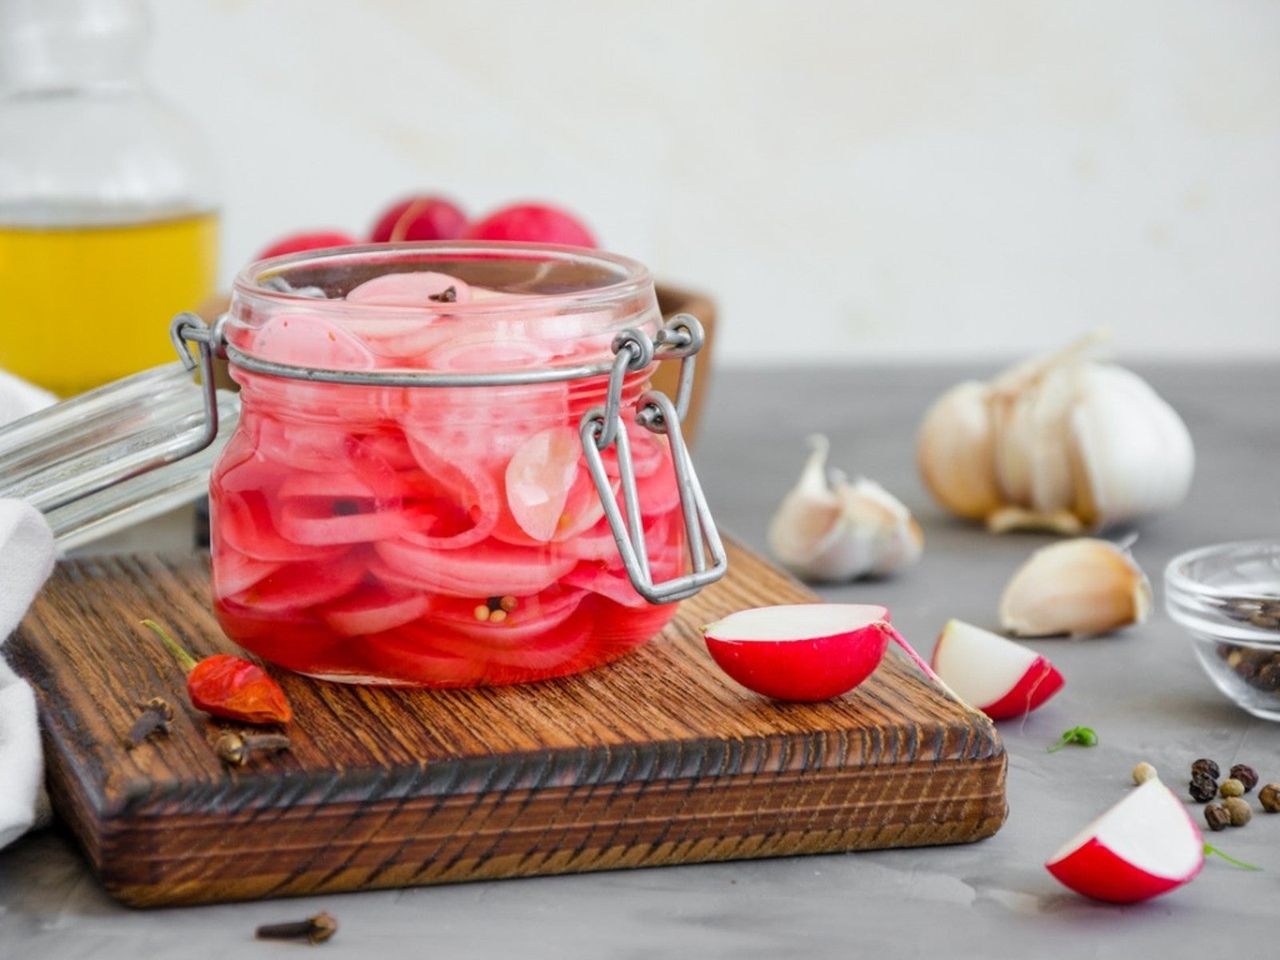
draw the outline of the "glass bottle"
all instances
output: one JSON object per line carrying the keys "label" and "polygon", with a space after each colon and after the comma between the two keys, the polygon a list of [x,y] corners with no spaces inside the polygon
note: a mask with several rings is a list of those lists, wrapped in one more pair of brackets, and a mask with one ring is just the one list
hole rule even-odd
{"label": "glass bottle", "polygon": [[144,0],[0,0],[0,367],[66,396],[172,359],[167,320],[176,312],[195,308],[214,291],[218,226],[208,151],[193,126],[149,90],[141,74],[149,32],[148,12]]}

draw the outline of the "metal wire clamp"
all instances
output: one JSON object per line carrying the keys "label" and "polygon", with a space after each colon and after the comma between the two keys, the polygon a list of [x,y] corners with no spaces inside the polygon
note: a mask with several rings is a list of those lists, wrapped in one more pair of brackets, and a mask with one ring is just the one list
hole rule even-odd
{"label": "metal wire clamp", "polygon": [[[690,315],[677,315],[652,340],[642,331],[630,329],[620,333],[613,343],[615,359],[611,369],[605,405],[588,411],[581,420],[579,430],[585,458],[629,579],[637,592],[652,604],[669,603],[692,596],[703,587],[722,578],[727,568],[727,556],[683,437],[680,424],[686,414],[692,390],[695,358],[705,339],[700,323]],[[646,391],[635,404],[635,421],[652,432],[667,435],[672,456],[692,571],[665,581],[654,583],[647,550],[628,435],[622,420],[622,393],[627,373],[642,370],[655,359],[680,358],[682,366],[675,403],[661,391]],[[620,509],[601,454],[615,445],[623,504]]]}

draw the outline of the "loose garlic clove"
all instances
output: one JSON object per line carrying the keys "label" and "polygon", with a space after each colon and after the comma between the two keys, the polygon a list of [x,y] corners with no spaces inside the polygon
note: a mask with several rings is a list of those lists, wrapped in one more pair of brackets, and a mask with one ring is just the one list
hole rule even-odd
{"label": "loose garlic clove", "polygon": [[1108,541],[1079,537],[1037,550],[1012,577],[1002,594],[999,613],[1003,629],[1017,636],[1037,637],[1063,634],[1082,636],[1102,634],[1147,619],[1153,598],[1149,581],[1126,549]]}
{"label": "loose garlic clove", "polygon": [[884,575],[916,561],[923,546],[923,534],[905,506],[876,483],[862,478],[850,483],[838,471],[830,483],[825,470],[829,444],[825,437],[816,436],[810,439],[812,450],[796,486],[786,496],[772,520],[767,534],[770,547],[782,564],[802,578],[819,581],[846,581],[869,575]]}
{"label": "loose garlic clove", "polygon": [[998,485],[994,465],[994,434],[988,409],[988,389],[983,383],[971,381],[959,384],[949,390],[932,405],[926,414],[918,435],[917,461],[925,485],[940,503],[955,514],[980,520],[1000,507],[1004,500]]}

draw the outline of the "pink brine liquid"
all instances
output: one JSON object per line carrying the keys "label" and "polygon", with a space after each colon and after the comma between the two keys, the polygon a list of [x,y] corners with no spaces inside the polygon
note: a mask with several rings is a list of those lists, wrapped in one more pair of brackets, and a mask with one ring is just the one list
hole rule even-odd
{"label": "pink brine liquid", "polygon": [[[214,469],[210,487],[214,604],[227,635],[258,656],[299,672],[326,679],[439,687],[526,682],[576,672],[605,663],[648,641],[673,617],[675,605],[650,605],[631,587],[582,453],[577,426],[584,412],[603,403],[606,378],[508,386],[406,387],[311,383],[232,368],[242,392],[242,421]],[[241,304],[230,342],[258,358],[329,369],[470,371],[517,370],[606,360],[614,331],[599,313],[548,317],[511,311],[518,296],[474,288],[453,277],[423,272],[383,275],[312,307],[299,297],[277,311]],[[668,442],[625,418],[654,578],[665,579],[683,572],[683,528]],[[487,302],[504,303],[500,322],[448,313],[449,305]],[[648,384],[637,374],[627,383],[625,412]],[[342,304],[406,308],[374,317]],[[603,457],[618,492],[616,447]]]}

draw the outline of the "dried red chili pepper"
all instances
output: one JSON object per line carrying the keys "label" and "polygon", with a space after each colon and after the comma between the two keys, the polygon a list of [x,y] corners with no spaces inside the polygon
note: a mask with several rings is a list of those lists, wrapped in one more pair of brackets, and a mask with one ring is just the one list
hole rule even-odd
{"label": "dried red chili pepper", "polygon": [[153,620],[142,620],[142,624],[154,632],[168,648],[187,672],[187,691],[192,704],[199,709],[215,716],[251,724],[288,724],[292,718],[292,711],[282,689],[260,666],[243,658],[222,654],[206,657],[198,662],[174,640],[164,628]]}

